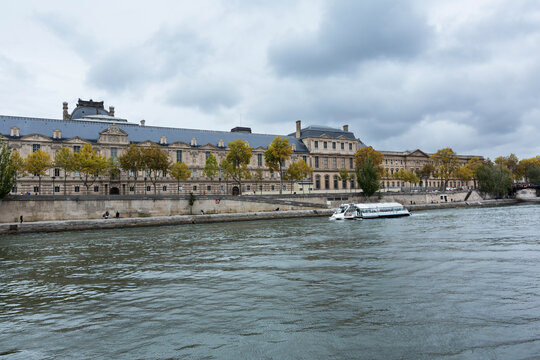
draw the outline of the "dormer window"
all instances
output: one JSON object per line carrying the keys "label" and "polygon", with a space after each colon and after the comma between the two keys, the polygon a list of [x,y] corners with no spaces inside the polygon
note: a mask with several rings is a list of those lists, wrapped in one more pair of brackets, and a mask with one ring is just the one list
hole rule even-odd
{"label": "dormer window", "polygon": [[218,141],[218,147],[225,147],[224,145],[224,141],[225,140],[221,139],[219,140]]}
{"label": "dormer window", "polygon": [[20,129],[18,127],[14,126],[10,128],[10,136],[15,137],[21,136],[20,135]]}
{"label": "dormer window", "polygon": [[61,139],[61,130],[57,129],[55,130],[53,130],[53,139]]}
{"label": "dormer window", "polygon": [[161,136],[160,139],[160,143],[161,145],[165,145],[167,144],[167,140],[166,136]]}
{"label": "dormer window", "polygon": [[196,138],[192,138],[191,141],[191,146],[197,146],[197,140]]}

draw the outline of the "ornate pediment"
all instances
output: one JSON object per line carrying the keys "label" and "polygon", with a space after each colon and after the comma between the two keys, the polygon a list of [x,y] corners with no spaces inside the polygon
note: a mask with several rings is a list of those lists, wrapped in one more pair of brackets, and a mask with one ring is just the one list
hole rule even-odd
{"label": "ornate pediment", "polygon": [[51,140],[50,138],[40,134],[31,134],[21,137],[21,140],[24,141],[33,141],[50,142]]}
{"label": "ornate pediment", "polygon": [[90,142],[77,136],[69,139],[65,141],[65,143],[70,144],[85,144]]}
{"label": "ornate pediment", "polygon": [[419,149],[417,149],[411,152],[407,155],[408,157],[415,156],[429,158],[429,155],[428,155]]}
{"label": "ornate pediment", "polygon": [[116,124],[111,124],[108,128],[104,130],[99,133],[100,136],[97,143],[118,144],[129,144],[129,141],[127,139],[128,133],[123,130],[119,128]]}

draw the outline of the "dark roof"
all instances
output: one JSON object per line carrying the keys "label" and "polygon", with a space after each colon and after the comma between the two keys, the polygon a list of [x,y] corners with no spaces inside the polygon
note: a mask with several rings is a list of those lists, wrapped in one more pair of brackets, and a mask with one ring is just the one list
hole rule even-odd
{"label": "dark roof", "polygon": [[[319,137],[323,135],[327,135],[331,138],[337,138],[341,136],[351,140],[357,140],[352,132],[344,131],[342,129],[334,128],[323,126],[313,125],[315,126],[309,126],[301,129],[301,134],[300,138],[311,137]],[[296,134],[294,133],[288,135],[293,136]]]}
{"label": "dark roof", "polygon": [[[149,126],[142,126],[132,123],[124,123],[114,122],[118,127],[128,133],[128,140],[137,144],[148,140],[159,144],[160,136],[166,136],[168,144],[179,142],[190,144],[192,138],[196,138],[198,146],[210,144],[218,147],[219,140],[224,140],[225,146],[229,142],[240,138],[248,142],[253,148],[260,147],[267,147],[277,135],[204,130],[189,129]],[[91,141],[97,141],[100,132],[108,128],[112,122],[85,120],[64,120],[7,116],[0,115],[0,133],[6,137],[10,137],[10,127],[17,126],[20,130],[20,137],[32,134],[40,134],[52,138],[53,130],[58,129],[62,132],[62,139],[78,137]],[[304,144],[293,136],[281,136],[289,138],[289,144],[296,144],[296,152],[309,152]]]}
{"label": "dark roof", "polygon": [[87,101],[79,99],[76,107],[73,111],[71,115],[71,119],[80,119],[86,116],[101,115],[109,115],[109,113],[104,109],[104,105],[103,101],[99,102],[91,100]]}

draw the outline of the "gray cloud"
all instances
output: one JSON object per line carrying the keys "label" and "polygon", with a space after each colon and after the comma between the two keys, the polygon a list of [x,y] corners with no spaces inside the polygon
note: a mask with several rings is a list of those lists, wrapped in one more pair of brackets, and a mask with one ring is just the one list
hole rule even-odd
{"label": "gray cloud", "polygon": [[181,73],[195,72],[204,62],[205,56],[210,52],[210,48],[196,34],[182,30],[174,30],[162,29],[136,46],[126,47],[108,53],[95,63],[91,67],[87,74],[87,82],[95,87],[115,93],[126,91],[139,92],[153,83],[161,83],[173,78]]}
{"label": "gray cloud", "polygon": [[189,83],[182,83],[171,91],[167,99],[168,104],[176,106],[181,106],[194,107],[205,112],[214,112],[221,108],[229,108],[238,104],[241,99],[240,95],[231,83],[224,82],[211,79],[197,79]]}
{"label": "gray cloud", "polygon": [[269,62],[279,75],[321,76],[348,71],[365,61],[389,58],[401,60],[416,56],[424,50],[431,36],[431,30],[421,16],[413,10],[407,2],[392,0],[382,0],[378,1],[341,1],[332,3],[326,13],[317,33],[282,41],[269,49]]}

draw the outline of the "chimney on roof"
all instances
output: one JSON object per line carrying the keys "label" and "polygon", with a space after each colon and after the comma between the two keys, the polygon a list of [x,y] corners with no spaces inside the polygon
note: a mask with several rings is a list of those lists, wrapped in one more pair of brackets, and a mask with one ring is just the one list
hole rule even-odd
{"label": "chimney on roof", "polygon": [[70,120],[70,116],[68,112],[68,102],[63,102],[63,120]]}
{"label": "chimney on roof", "polygon": [[144,120],[140,120],[140,126],[145,126],[145,120],[143,119]]}
{"label": "chimney on roof", "polygon": [[115,116],[115,110],[114,106],[109,106],[109,116],[115,117],[113,116]]}
{"label": "chimney on roof", "polygon": [[297,120],[296,123],[296,133],[295,137],[298,138],[300,138],[301,134],[301,120]]}
{"label": "chimney on roof", "polygon": [[349,131],[348,126],[349,125],[343,125],[343,130],[344,132],[348,132]]}

